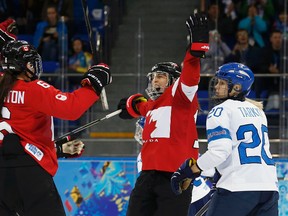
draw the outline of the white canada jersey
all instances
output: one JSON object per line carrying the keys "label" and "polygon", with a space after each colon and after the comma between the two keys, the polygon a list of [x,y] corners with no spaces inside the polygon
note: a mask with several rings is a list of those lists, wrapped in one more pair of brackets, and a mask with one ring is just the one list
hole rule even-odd
{"label": "white canada jersey", "polygon": [[207,131],[208,149],[197,161],[198,166],[203,170],[211,169],[215,166],[222,176],[218,182],[216,187],[226,189],[230,191],[278,191],[277,182],[277,177],[276,168],[269,149],[270,145],[268,135],[267,120],[263,111],[248,101],[239,101],[229,99],[213,108],[208,114],[206,123]]}

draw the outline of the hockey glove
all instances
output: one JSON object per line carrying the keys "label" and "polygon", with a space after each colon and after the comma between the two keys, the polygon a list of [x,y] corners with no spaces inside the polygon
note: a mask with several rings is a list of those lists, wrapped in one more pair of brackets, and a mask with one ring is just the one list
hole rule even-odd
{"label": "hockey glove", "polygon": [[135,94],[127,98],[123,98],[119,101],[118,105],[118,109],[122,109],[122,111],[119,115],[120,118],[125,119],[130,119],[140,117],[140,113],[136,105],[141,102],[147,102],[147,99],[141,94]]}
{"label": "hockey glove", "polygon": [[65,157],[66,158],[71,158],[80,157],[84,151],[85,146],[83,142],[79,140],[74,140],[61,144],[61,142],[55,142],[57,151],[57,158]]}
{"label": "hockey glove", "polygon": [[204,14],[200,14],[196,13],[192,15],[186,20],[186,25],[188,29],[190,38],[190,43],[189,47],[191,55],[195,56],[196,57],[205,58],[205,52],[209,50],[209,37],[208,22],[207,18]]}
{"label": "hockey glove", "polygon": [[193,173],[191,168],[195,163],[196,165],[196,160],[193,158],[189,158],[180,166],[176,172],[174,172],[171,178],[171,187],[173,192],[177,195],[181,194],[182,192],[183,191],[187,189],[194,180],[196,177],[200,176],[200,172],[198,173]]}
{"label": "hockey glove", "polygon": [[110,71],[109,66],[103,63],[100,64],[91,66],[89,69],[83,76],[81,83],[82,86],[89,85],[93,87],[93,88],[99,97],[103,88],[105,86],[111,83],[112,81],[112,77]]}
{"label": "hockey glove", "polygon": [[13,19],[10,18],[4,21],[5,22],[0,23],[0,48],[1,50],[5,43],[7,43],[9,41],[15,40],[16,38],[17,30],[18,32],[16,25],[16,21]]}

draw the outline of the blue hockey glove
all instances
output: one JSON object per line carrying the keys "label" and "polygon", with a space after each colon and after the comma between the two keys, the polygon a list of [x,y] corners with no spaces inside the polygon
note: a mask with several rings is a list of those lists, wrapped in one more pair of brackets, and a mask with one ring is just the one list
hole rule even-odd
{"label": "blue hockey glove", "polygon": [[191,168],[195,163],[196,165],[196,160],[193,158],[189,158],[180,166],[176,172],[174,172],[171,178],[171,187],[173,192],[177,195],[181,194],[182,192],[182,191],[186,190],[194,179],[200,175],[200,171],[199,173],[193,173]]}

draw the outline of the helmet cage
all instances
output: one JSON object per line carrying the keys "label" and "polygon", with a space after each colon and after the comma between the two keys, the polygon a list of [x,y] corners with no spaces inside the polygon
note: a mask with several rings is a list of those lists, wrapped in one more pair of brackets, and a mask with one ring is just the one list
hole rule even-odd
{"label": "helmet cage", "polygon": [[[151,72],[147,74],[147,79],[148,83],[147,84],[147,88],[145,90],[148,96],[153,100],[157,99],[160,95],[162,95],[165,90],[170,84],[172,81],[171,76],[170,78],[169,73],[160,71],[156,72]],[[153,81],[157,74],[165,74],[165,75],[167,78],[167,82],[165,86],[164,87],[158,86],[153,85]]]}
{"label": "helmet cage", "polygon": [[[149,97],[153,100],[157,99],[160,95],[162,95],[166,88],[173,84],[176,80],[176,79],[180,77],[181,72],[181,68],[175,63],[171,62],[162,62],[153,66],[151,70],[152,71],[147,74],[147,87],[145,90],[145,91]],[[152,82],[157,73],[161,73],[166,75],[167,77],[167,83],[165,87],[154,87]]]}
{"label": "helmet cage", "polygon": [[[217,104],[222,101],[227,99],[231,99],[243,101],[245,98],[250,92],[252,85],[254,81],[254,75],[252,71],[246,66],[240,63],[229,63],[222,65],[216,72],[215,77],[212,78],[209,84],[209,88],[210,98],[216,102]],[[228,87],[228,94],[226,98],[220,98],[215,95],[215,87],[218,83],[218,79],[224,80],[227,81]],[[230,96],[229,95],[232,91],[233,90],[238,92],[238,94],[233,96],[234,95]],[[241,88],[238,90],[235,89],[235,85],[239,85]]]}

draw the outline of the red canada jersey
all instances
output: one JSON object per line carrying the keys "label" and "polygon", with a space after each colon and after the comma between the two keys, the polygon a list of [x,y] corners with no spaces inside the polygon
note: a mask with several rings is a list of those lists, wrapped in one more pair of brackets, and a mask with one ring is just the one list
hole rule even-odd
{"label": "red canada jersey", "polygon": [[76,120],[99,98],[91,87],[83,87],[78,89],[71,93],[64,93],[45,82],[40,80],[36,80],[31,82],[26,82],[22,80],[17,80],[16,83],[5,99],[4,106],[2,110],[2,117],[0,120],[0,144],[2,144],[3,137],[8,133],[14,133],[20,136],[22,145],[26,152],[36,161],[49,173],[54,176],[57,170],[58,166],[54,141],[54,134],[53,117],[55,117],[66,120]]}
{"label": "red canada jersey", "polygon": [[142,162],[142,170],[154,170],[171,172],[175,172],[182,163],[188,158],[198,158],[198,150],[199,146],[198,141],[198,136],[195,123],[198,109],[198,101],[196,93],[198,88],[198,84],[200,79],[200,59],[193,57],[187,52],[184,61],[184,66],[180,77],[173,85],[168,87],[160,97],[154,101],[143,102],[138,104],[138,108],[142,116],[146,117],[142,135],[143,145],[141,152]]}

